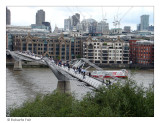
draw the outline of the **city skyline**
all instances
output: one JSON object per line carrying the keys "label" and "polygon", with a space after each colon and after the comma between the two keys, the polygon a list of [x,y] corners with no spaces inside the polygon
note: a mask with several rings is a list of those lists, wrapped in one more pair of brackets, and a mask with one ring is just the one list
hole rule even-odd
{"label": "city skyline", "polygon": [[36,23],[36,12],[41,9],[43,9],[45,12],[45,17],[46,15],[45,21],[46,21],[50,22],[52,27],[52,32],[57,24],[58,28],[64,28],[64,19],[66,19],[70,17],[76,13],[79,13],[80,15],[80,21],[82,21],[84,19],[92,18],[99,22],[104,19],[107,19],[107,21],[105,22],[109,23],[109,29],[114,28],[113,24],[114,18],[119,18],[115,20],[121,20],[120,23],[121,24],[120,26],[123,30],[124,26],[131,26],[131,30],[136,30],[137,28],[137,24],[141,23],[140,22],[140,16],[143,15],[149,15],[149,25],[154,25],[154,12],[153,7],[130,7],[132,6],[124,7],[81,7],[75,6],[73,7],[7,7],[11,12],[11,25],[20,26],[29,26]]}

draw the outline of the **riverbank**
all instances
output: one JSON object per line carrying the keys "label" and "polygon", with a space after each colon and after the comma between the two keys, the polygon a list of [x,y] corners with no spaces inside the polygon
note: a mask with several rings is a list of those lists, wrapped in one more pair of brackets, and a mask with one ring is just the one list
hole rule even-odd
{"label": "riverbank", "polygon": [[95,91],[91,93],[86,94],[86,96],[81,100],[76,100],[74,96],[70,94],[66,94],[55,91],[51,94],[44,95],[38,95],[35,99],[34,101],[28,101],[24,103],[22,107],[16,108],[11,110],[10,112],[10,116],[13,117],[154,117],[154,91],[153,86],[150,88],[144,91],[142,87],[138,87],[134,82],[130,81],[128,81],[125,85],[115,84],[106,88],[102,88],[98,91]]}
{"label": "riverbank", "polygon": [[[150,65],[136,64],[110,64],[102,63],[100,64],[95,64],[98,66],[102,68],[107,69],[107,68],[110,69],[146,69],[144,70],[150,69],[154,69],[154,65]],[[22,66],[25,67],[49,67],[45,65],[44,65],[34,62],[22,62]],[[14,64],[14,60],[13,58],[8,56],[6,59],[6,65],[9,66],[13,66]]]}
{"label": "riverbank", "polygon": [[[48,66],[46,65],[41,64],[34,62],[22,62],[22,67],[27,68],[48,68]],[[6,62],[6,66],[9,67],[14,66],[14,62]]]}
{"label": "riverbank", "polygon": [[154,65],[150,65],[136,64],[95,64],[98,66],[102,68],[106,68],[115,69],[117,68],[122,69],[154,69]]}
{"label": "riverbank", "polygon": [[[104,69],[130,69],[145,70],[151,70],[149,69],[153,70],[154,69],[154,65],[146,65],[148,66],[144,65],[136,65],[138,64],[131,65],[125,65],[121,64],[123,65],[115,64],[106,64],[108,65],[104,64],[106,65],[100,64],[98,64],[96,65]],[[22,62],[22,66],[25,67],[31,67],[32,69],[32,67],[36,68],[40,68],[44,67],[48,68],[48,66],[47,65],[43,65],[35,62]],[[6,66],[14,66],[14,62],[12,61],[8,61],[7,63],[6,61]]]}

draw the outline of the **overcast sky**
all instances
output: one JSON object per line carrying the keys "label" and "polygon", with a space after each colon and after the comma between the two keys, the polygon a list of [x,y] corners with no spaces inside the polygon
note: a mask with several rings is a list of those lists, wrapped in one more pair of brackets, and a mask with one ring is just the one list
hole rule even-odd
{"label": "overcast sky", "polygon": [[140,22],[140,16],[144,14],[148,14],[149,16],[149,23],[150,25],[154,25],[154,7],[133,7],[129,6],[125,7],[100,7],[80,7],[76,6],[72,7],[29,7],[14,7],[8,6],[8,10],[9,8],[11,12],[11,25],[28,26],[32,24],[35,24],[36,18],[35,18],[37,10],[43,9],[45,12],[45,21],[51,22],[52,30],[55,28],[55,24],[60,28],[64,28],[64,19],[70,18],[68,17],[71,16],[76,13],[79,13],[81,21],[85,18],[85,19],[90,18],[92,18],[99,22],[100,21],[104,18],[107,19],[108,24],[109,22],[109,27],[110,29],[114,27],[113,25],[114,17],[117,17],[118,14],[118,20],[122,19],[121,20],[120,24],[121,23],[120,27],[122,28],[125,26],[131,26],[131,30],[135,30],[137,26]]}

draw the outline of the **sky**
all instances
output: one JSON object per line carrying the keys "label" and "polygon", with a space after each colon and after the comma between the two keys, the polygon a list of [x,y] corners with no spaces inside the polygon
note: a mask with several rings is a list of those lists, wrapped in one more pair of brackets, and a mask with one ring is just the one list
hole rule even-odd
{"label": "sky", "polygon": [[6,8],[10,9],[11,13],[11,25],[24,26],[28,26],[32,24],[35,24],[36,18],[36,12],[41,9],[43,9],[45,12],[45,21],[50,22],[52,27],[52,30],[54,30],[56,24],[59,28],[64,28],[64,19],[66,19],[75,14],[75,13],[79,13],[80,15],[80,19],[81,21],[84,19],[92,18],[99,22],[100,21],[103,19],[107,19],[107,21],[105,22],[109,23],[109,29],[114,28],[113,24],[114,18],[117,18],[117,20],[121,20],[120,23],[120,27],[123,28],[125,27],[123,26],[131,26],[132,31],[133,30],[136,30],[137,26],[140,22],[140,16],[144,14],[150,15],[149,16],[149,25],[154,25],[154,7],[141,7],[129,6],[121,7],[123,6],[110,7],[112,6],[106,7],[94,7],[74,6],[70,7],[64,6],[59,6],[54,7],[50,6],[44,7],[36,7],[32,6],[28,7],[27,6],[19,7],[15,7],[9,6]]}

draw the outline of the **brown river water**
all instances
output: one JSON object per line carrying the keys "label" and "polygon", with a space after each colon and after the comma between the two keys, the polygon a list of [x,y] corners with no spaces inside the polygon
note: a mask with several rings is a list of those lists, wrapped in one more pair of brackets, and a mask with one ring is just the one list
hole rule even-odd
{"label": "brown river water", "polygon": [[[6,108],[12,108],[20,106],[26,101],[32,99],[34,99],[37,94],[47,94],[53,92],[57,87],[57,79],[49,68],[23,68],[23,70],[21,71],[13,71],[13,67],[7,67],[6,70]],[[129,72],[129,77],[136,81],[138,85],[141,85],[143,82],[143,86],[146,87],[147,87],[154,82],[154,71],[153,69],[151,70],[139,70],[135,71],[133,70],[128,70]],[[93,88],[89,86],[88,87],[85,83],[77,81],[78,80],[74,79],[70,81],[71,88],[71,92],[74,92],[77,99],[81,99],[87,92],[91,92]]]}

